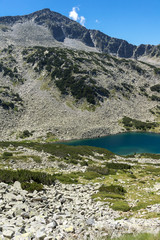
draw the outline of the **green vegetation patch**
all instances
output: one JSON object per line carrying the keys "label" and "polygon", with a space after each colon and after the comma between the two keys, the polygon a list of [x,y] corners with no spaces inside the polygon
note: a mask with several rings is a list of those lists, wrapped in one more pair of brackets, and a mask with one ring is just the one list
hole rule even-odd
{"label": "green vegetation patch", "polygon": [[24,130],[22,133],[21,132],[19,137],[22,138],[27,138],[33,135],[33,133],[28,130]]}
{"label": "green vegetation patch", "polygon": [[102,175],[109,175],[111,173],[109,169],[105,167],[95,166],[89,166],[87,169],[87,171],[91,172],[95,172]]}
{"label": "green vegetation patch", "polygon": [[157,84],[155,85],[151,87],[150,86],[151,91],[153,91],[160,92],[160,84]]}
{"label": "green vegetation patch", "polygon": [[2,155],[3,160],[4,159],[7,159],[13,156],[13,153],[11,152],[4,152]]}
{"label": "green vegetation patch", "polygon": [[[100,201],[110,202],[112,203],[111,207],[114,208],[112,207],[116,208],[113,210],[125,211],[127,210],[128,212],[128,208],[125,206],[129,207],[127,203],[122,200],[125,200],[124,194],[125,196],[126,191],[122,186],[118,185],[110,185],[108,186],[103,184],[99,189],[98,193],[92,195],[92,198],[96,200],[102,200]],[[117,204],[120,207],[116,209]]]}
{"label": "green vegetation patch", "polygon": [[75,173],[63,174],[59,174],[55,175],[57,180],[59,180],[61,183],[66,184],[76,184],[78,183],[78,179],[81,174],[82,173],[76,172]]}
{"label": "green vegetation patch", "polygon": [[14,147],[22,146],[28,148],[34,149],[41,152],[42,151],[46,152],[58,157],[63,158],[81,159],[81,156],[93,156],[96,154],[94,153],[102,154],[104,155],[104,159],[111,159],[115,157],[115,154],[110,151],[106,149],[96,147],[86,146],[73,146],[62,144],[51,143],[47,143],[43,144],[44,143],[28,142],[0,142],[0,146],[3,147],[7,147],[11,144]]}
{"label": "green vegetation patch", "polygon": [[33,182],[32,183],[26,182],[22,182],[21,185],[22,189],[27,191],[30,192],[34,192],[35,190],[38,191],[38,192],[43,190],[43,185],[39,183]]}
{"label": "green vegetation patch", "polygon": [[10,184],[16,182],[14,181],[25,182],[30,182],[32,181],[41,184],[49,185],[54,184],[55,178],[55,176],[42,172],[34,172],[27,170],[16,170],[18,171],[10,170],[0,169],[0,182],[2,182]]}
{"label": "green vegetation patch", "polygon": [[[79,66],[79,62],[82,63],[91,63],[92,60],[87,58],[75,57],[74,51],[55,48],[36,47],[32,49],[27,49],[23,50],[22,54],[24,55],[24,60],[28,63],[32,64],[33,67],[36,63],[36,67],[33,69],[40,74],[44,69],[50,77],[50,84],[54,83],[60,91],[62,95],[66,95],[70,94],[78,101],[82,99],[86,99],[88,103],[94,105],[100,101],[103,101],[104,97],[108,98],[110,94],[109,90],[106,89],[100,86],[96,86],[96,81],[91,77],[96,75],[97,71],[94,69],[90,72],[84,69],[82,70],[81,66]],[[72,60],[70,59],[72,56]]]}
{"label": "green vegetation patch", "polygon": [[160,167],[146,166],[145,169],[145,171],[150,173],[156,176],[160,176]]}
{"label": "green vegetation patch", "polygon": [[83,173],[83,178],[87,180],[92,180],[99,177],[102,177],[102,175],[96,172],[90,171],[85,171],[87,172]]}
{"label": "green vegetation patch", "polygon": [[152,101],[160,101],[160,97],[156,96],[157,95],[152,95],[151,98]]}
{"label": "green vegetation patch", "polygon": [[[111,193],[102,192],[98,192],[98,193],[92,195],[92,198],[99,201],[99,200],[105,202],[111,202],[114,200],[118,201],[116,200],[119,199],[124,200],[125,198],[125,197],[119,194]],[[113,200],[110,200],[111,199]]]}
{"label": "green vegetation patch", "polygon": [[130,84],[124,82],[124,83],[121,84],[125,90],[126,91],[130,92],[131,94],[132,90],[133,92],[134,86]]}
{"label": "green vegetation patch", "polygon": [[160,154],[147,153],[144,153],[140,154],[140,157],[145,158],[158,159],[160,159]]}
{"label": "green vegetation patch", "polygon": [[[76,98],[76,100],[80,100],[81,99],[86,98],[87,102],[94,105],[100,100],[100,101],[104,101],[103,100],[102,96],[108,98],[110,94],[108,90],[102,87],[95,86],[95,84],[87,84],[84,78],[84,77],[80,79],[76,79],[76,78],[72,76],[71,71],[69,73],[68,69],[66,70],[64,70],[64,73],[61,69],[61,73],[62,75],[60,79],[55,81],[56,86],[58,87],[62,94],[69,94],[71,91],[72,96]],[[57,74],[54,73],[54,76],[57,77]],[[53,77],[53,72],[52,75]],[[67,75],[66,73],[67,71]]]}
{"label": "green vegetation patch", "polygon": [[127,202],[120,200],[118,201],[117,201],[114,203],[113,204],[111,207],[113,210],[117,211],[121,211],[126,212],[130,210],[131,208],[128,204]]}
{"label": "green vegetation patch", "polygon": [[157,76],[158,75],[160,74],[160,68],[156,68],[155,66],[154,71],[154,72]]}
{"label": "green vegetation patch", "polygon": [[22,108],[23,104],[23,101],[21,97],[20,97],[18,93],[14,93],[10,88],[11,87],[1,86],[0,87],[0,105],[4,110],[8,110],[10,109],[14,110],[18,110],[21,105]]}
{"label": "green vegetation patch", "polygon": [[126,190],[124,189],[125,188],[119,185],[109,185],[111,186],[102,185],[99,189],[100,192],[112,193],[117,194],[124,195],[126,192]]}
{"label": "green vegetation patch", "polygon": [[122,122],[123,126],[128,130],[132,130],[136,129],[137,130],[146,131],[152,129],[153,129],[159,126],[159,124],[155,122],[143,122],[139,120],[133,119],[129,117],[124,116],[126,117],[123,117]]}
{"label": "green vegetation patch", "polygon": [[1,60],[0,65],[0,72],[4,73],[3,74],[3,76],[8,76],[13,82],[18,83],[16,82],[21,83],[25,82],[24,81],[24,79],[22,79],[21,75],[17,73],[17,69],[15,67],[13,70],[10,68],[5,66],[5,65]]}
{"label": "green vegetation patch", "polygon": [[[113,240],[159,240],[160,238],[160,232],[159,234],[155,234],[154,236],[154,234],[146,233],[141,233],[139,234],[130,234],[124,235],[118,238],[113,238],[111,239]],[[112,240],[110,239],[108,239],[108,240]]]}
{"label": "green vegetation patch", "polygon": [[107,163],[106,164],[107,168],[111,169],[124,170],[131,169],[132,166],[128,164],[124,163],[120,163],[111,162]]}

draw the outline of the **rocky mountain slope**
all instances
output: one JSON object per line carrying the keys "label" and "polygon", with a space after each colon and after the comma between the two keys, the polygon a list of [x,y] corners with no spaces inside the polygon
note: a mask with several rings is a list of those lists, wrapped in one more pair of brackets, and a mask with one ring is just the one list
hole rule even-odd
{"label": "rocky mountain slope", "polygon": [[136,46],[128,43],[127,41],[111,37],[97,30],[89,30],[82,26],[78,23],[58,13],[54,12],[49,9],[44,9],[28,15],[23,16],[7,17],[0,17],[0,41],[2,45],[13,44],[27,46],[35,45],[52,46],[56,44],[61,45],[66,45],[84,50],[90,50],[108,53],[119,57],[130,58],[136,58],[143,57],[156,58],[160,56],[160,46],[147,45],[141,44],[140,46]]}
{"label": "rocky mountain slope", "polygon": [[[7,17],[0,17],[0,110],[1,122],[0,129],[1,139],[14,139],[26,137],[35,138],[39,137],[43,139],[48,136],[52,136],[57,139],[67,139],[93,137],[129,130],[142,130],[146,129],[146,120],[152,123],[148,125],[146,130],[159,131],[159,103],[160,99],[159,90],[160,69],[155,66],[135,59],[140,57],[151,60],[157,64],[159,60],[159,46],[142,46],[136,47],[124,41],[108,37],[107,35],[94,30],[88,30],[77,23],[57,13],[53,12],[48,9],[45,9],[25,16]],[[125,116],[130,118],[139,120],[141,124],[134,126],[126,121]]]}
{"label": "rocky mountain slope", "polygon": [[[7,48],[1,50],[0,71],[0,83],[1,89],[0,93],[1,129],[1,137],[10,139],[19,137],[23,131],[28,130],[33,137],[41,137],[51,133],[57,138],[62,139],[80,138],[104,135],[110,133],[116,133],[120,131],[125,131],[123,125],[120,121],[126,116],[143,121],[158,121],[159,115],[159,104],[160,99],[159,90],[160,69],[153,66],[133,60],[128,60],[116,58],[106,54],[102,54],[93,52],[77,51],[65,48],[28,47],[24,48],[11,45]],[[160,126],[157,125],[157,132]]]}

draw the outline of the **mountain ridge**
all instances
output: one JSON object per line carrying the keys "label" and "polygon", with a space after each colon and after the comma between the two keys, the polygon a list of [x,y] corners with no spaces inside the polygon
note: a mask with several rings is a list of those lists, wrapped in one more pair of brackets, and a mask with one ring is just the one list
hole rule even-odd
{"label": "mountain ridge", "polygon": [[[50,47],[55,45],[55,41],[59,43],[64,43],[65,39],[76,40],[81,42],[85,45],[101,52],[111,54],[118,57],[129,58],[133,58],[137,59],[141,57],[158,58],[160,55],[160,49],[159,45],[153,45],[147,44],[149,45],[142,44],[138,46],[132,44],[127,42],[126,40],[114,38],[109,36],[98,30],[94,30],[88,29],[81,25],[77,22],[70,19],[64,16],[59,13],[49,10],[51,9],[46,8],[27,15],[18,16],[14,16],[0,17],[0,22],[1,28],[5,33],[5,26],[10,27],[12,32],[14,32],[14,24],[19,28],[22,24],[24,29],[27,28],[25,24],[28,22],[31,26],[36,25],[41,28],[42,33],[45,30],[44,34],[48,35],[48,39],[50,39]],[[34,37],[30,38],[30,33],[32,36],[32,27],[28,36],[28,41],[35,41],[34,45],[39,42],[33,38]],[[46,41],[43,39],[39,45],[46,46]],[[16,41],[13,42],[18,45],[18,37],[16,34]]]}

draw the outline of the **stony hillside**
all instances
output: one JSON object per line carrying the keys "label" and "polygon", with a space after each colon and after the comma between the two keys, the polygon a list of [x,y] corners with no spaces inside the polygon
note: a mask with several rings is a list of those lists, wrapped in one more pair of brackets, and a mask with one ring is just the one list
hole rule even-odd
{"label": "stony hillside", "polygon": [[125,131],[128,126],[121,121],[125,116],[142,121],[142,126],[146,121],[157,122],[156,126],[151,126],[149,130],[159,131],[159,103],[160,99],[159,90],[160,69],[153,66],[136,60],[116,58],[110,55],[85,51],[48,47],[20,47],[11,45],[1,50],[0,61],[0,104],[1,124],[0,128],[2,139],[12,139],[18,138],[23,135],[23,131],[29,131],[27,136],[35,138],[40,137],[45,137],[49,134],[54,136],[59,139],[65,139],[80,138],[98,136]]}
{"label": "stony hillside", "polygon": [[[0,230],[0,235],[1,239],[23,240],[28,239],[44,240],[51,239],[81,240],[85,239],[106,240],[110,240],[123,234],[129,234],[131,240],[132,234],[142,233],[146,232],[156,234],[159,230],[160,221],[159,216],[160,210],[159,197],[160,191],[159,174],[160,170],[159,163],[160,155],[148,154],[134,155],[126,157],[118,156],[104,149],[82,146],[76,147],[49,143],[45,144],[30,142],[32,143],[16,142],[0,142],[0,207],[1,211]],[[153,239],[155,238],[143,237],[136,237],[132,239]],[[159,235],[154,239],[159,239]]]}

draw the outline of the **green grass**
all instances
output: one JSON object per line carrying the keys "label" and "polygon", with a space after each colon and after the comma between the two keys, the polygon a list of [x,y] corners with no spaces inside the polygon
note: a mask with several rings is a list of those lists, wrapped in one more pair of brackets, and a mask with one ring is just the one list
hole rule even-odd
{"label": "green grass", "polygon": [[66,184],[76,184],[78,183],[78,179],[81,174],[82,173],[77,172],[79,173],[76,172],[75,173],[63,174],[58,174],[56,175],[56,179],[60,181],[61,183]]}
{"label": "green grass", "polygon": [[116,211],[121,211],[126,212],[130,210],[131,209],[127,202],[120,200],[118,201],[116,201],[115,204],[114,202],[112,206],[111,204],[111,208]]}
{"label": "green grass", "polygon": [[150,173],[156,176],[159,175],[160,175],[160,168],[158,167],[149,166],[145,167],[145,169],[147,173]]}
{"label": "green grass", "polygon": [[113,208],[115,210],[122,211],[126,211],[130,210],[130,208],[126,202],[122,200],[125,200],[124,193],[125,195],[126,191],[122,186],[118,185],[112,185],[106,186],[108,185],[103,185],[99,188],[99,192],[95,194],[92,195],[92,199],[105,202],[112,203],[111,208]]}
{"label": "green grass", "polygon": [[91,172],[95,172],[102,175],[109,175],[110,173],[109,169],[105,167],[95,166],[89,166],[87,169],[87,171]]}
{"label": "green grass", "polygon": [[147,153],[144,153],[140,154],[140,157],[145,158],[158,159],[160,159],[160,154]]}
{"label": "green grass", "polygon": [[[138,234],[134,234],[136,235],[130,234],[124,235],[118,238],[112,238],[112,240],[160,240],[160,233],[155,235],[148,233],[142,233]],[[104,239],[107,240],[111,240],[110,238],[106,238],[108,239]]]}
{"label": "green grass", "polygon": [[0,157],[0,160],[11,160],[11,159],[15,161],[22,161],[26,162],[24,161],[29,161],[29,158],[32,158],[34,162],[35,161],[37,163],[41,163],[42,161],[40,156],[34,155],[14,155],[18,153],[14,153],[14,154],[11,152],[4,152],[2,155],[2,157]]}
{"label": "green grass", "polygon": [[99,192],[97,193],[92,195],[92,199],[98,200],[99,202],[99,200],[105,202],[110,202],[109,198],[110,199],[125,199],[124,196],[120,195],[121,194],[116,194],[103,192]]}
{"label": "green grass", "polygon": [[87,172],[83,173],[83,178],[87,180],[92,180],[99,177],[102,177],[102,175],[96,172],[89,171],[85,171]]}

